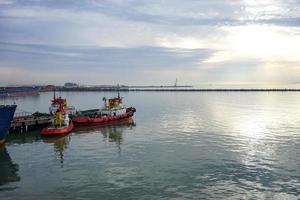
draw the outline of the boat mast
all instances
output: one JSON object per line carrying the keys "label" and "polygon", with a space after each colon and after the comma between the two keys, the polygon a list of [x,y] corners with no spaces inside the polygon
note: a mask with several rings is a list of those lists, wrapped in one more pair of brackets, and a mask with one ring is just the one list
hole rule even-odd
{"label": "boat mast", "polygon": [[54,85],[54,93],[53,98],[53,102],[55,102],[56,98],[56,92],[55,94],[56,90],[55,92],[56,89]]}

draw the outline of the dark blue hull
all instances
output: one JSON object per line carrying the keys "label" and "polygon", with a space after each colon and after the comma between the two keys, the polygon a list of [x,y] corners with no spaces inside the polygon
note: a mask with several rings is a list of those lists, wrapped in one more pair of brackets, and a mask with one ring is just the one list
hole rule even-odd
{"label": "dark blue hull", "polygon": [[0,105],[0,143],[4,140],[8,130],[10,128],[11,122],[13,119],[14,114],[17,106],[15,105]]}

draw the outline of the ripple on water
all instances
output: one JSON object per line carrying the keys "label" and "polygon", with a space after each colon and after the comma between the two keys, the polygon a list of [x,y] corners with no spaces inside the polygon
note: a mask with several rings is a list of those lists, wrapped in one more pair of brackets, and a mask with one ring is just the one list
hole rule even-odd
{"label": "ripple on water", "polygon": [[[76,131],[70,135],[69,139],[56,142],[45,142],[36,137],[22,142],[11,139],[6,147],[11,159],[4,160],[11,166],[18,165],[17,169],[11,178],[21,177],[18,181],[7,183],[0,189],[7,187],[13,189],[0,192],[1,199],[126,199],[300,199],[300,156],[300,112],[299,93],[261,93],[141,93],[124,93],[137,109],[136,126],[109,127],[90,130]],[[98,104],[102,93],[68,93],[72,102],[80,107],[92,107]],[[37,101],[48,102],[52,95],[43,92]],[[88,94],[92,104],[88,106],[85,100]]]}

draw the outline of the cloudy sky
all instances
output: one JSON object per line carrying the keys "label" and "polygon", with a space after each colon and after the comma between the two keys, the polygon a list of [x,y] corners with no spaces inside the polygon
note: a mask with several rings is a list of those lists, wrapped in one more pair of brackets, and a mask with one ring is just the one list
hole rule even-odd
{"label": "cloudy sky", "polygon": [[0,84],[62,84],[69,81],[85,84],[109,84],[148,85],[173,84],[177,76],[179,83],[196,85],[201,84],[283,84],[300,82],[300,0],[294,0],[115,0],[0,0]]}

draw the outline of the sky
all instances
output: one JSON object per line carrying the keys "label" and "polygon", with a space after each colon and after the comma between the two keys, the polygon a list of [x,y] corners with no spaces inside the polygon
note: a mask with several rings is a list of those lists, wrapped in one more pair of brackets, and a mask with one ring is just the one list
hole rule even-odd
{"label": "sky", "polygon": [[142,85],[165,85],[174,84],[176,77],[179,84],[197,85],[204,84],[283,84],[300,83],[300,0],[137,0],[0,0],[0,85],[19,84],[63,84],[67,82],[75,82],[81,84],[109,84]]}

